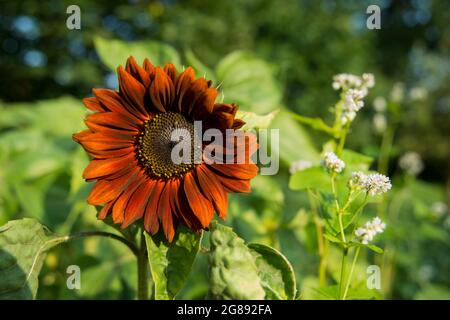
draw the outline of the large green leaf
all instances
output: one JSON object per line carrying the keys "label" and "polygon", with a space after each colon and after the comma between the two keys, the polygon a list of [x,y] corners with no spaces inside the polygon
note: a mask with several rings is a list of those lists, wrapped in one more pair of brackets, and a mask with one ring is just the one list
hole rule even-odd
{"label": "large green leaf", "polygon": [[202,233],[194,233],[190,230],[181,226],[177,228],[177,232],[172,243],[168,244],[162,233],[152,236],[145,232],[146,242],[148,251],[148,255],[152,276],[155,286],[155,299],[160,300],[165,300],[174,299],[185,283],[188,277],[197,254],[200,248]]}
{"label": "large green leaf", "polygon": [[266,298],[272,299],[295,300],[296,288],[296,283],[294,271],[292,266],[285,256],[275,249],[266,245],[254,243],[248,245],[254,257],[260,278],[263,286],[266,291]]}
{"label": "large green leaf", "polygon": [[303,160],[317,161],[321,156],[313,144],[310,137],[304,128],[291,118],[290,114],[283,107],[273,120],[271,124],[270,128],[279,130],[279,145],[271,144],[271,148],[272,154],[278,154],[281,160],[289,166],[292,161]]}
{"label": "large green leaf", "polygon": [[267,113],[277,108],[281,99],[281,91],[273,76],[273,72],[271,66],[266,62],[250,53],[241,51],[235,51],[227,56],[219,62],[216,68],[216,75],[224,94],[226,101],[232,102],[238,104],[246,110],[261,113]]}
{"label": "large green leaf", "polygon": [[98,54],[103,63],[111,70],[115,71],[119,65],[124,66],[128,57],[133,56],[138,63],[142,63],[146,57],[155,65],[161,66],[169,62],[175,65],[178,69],[181,65],[181,64],[179,55],[175,49],[169,45],[154,41],[147,41],[125,42],[118,40],[105,39],[100,37],[95,37],[94,42]]}
{"label": "large green leaf", "polygon": [[317,166],[315,167],[307,168],[307,169],[295,172],[290,178],[289,187],[294,190],[314,189],[324,191],[331,191],[331,180],[329,176],[322,167]]}
{"label": "large green leaf", "polygon": [[62,242],[66,241],[68,237],[54,235],[44,226],[34,219],[25,218],[20,220],[14,220],[9,222],[0,228],[0,299],[31,299],[36,297],[38,286],[38,276],[47,252],[51,248]]}
{"label": "large green leaf", "polygon": [[214,221],[210,227],[211,232],[210,239],[210,291],[209,296],[213,299],[234,299],[243,300],[264,299],[265,295],[254,259],[248,247],[245,245],[244,240],[238,237],[231,228],[221,225]]}

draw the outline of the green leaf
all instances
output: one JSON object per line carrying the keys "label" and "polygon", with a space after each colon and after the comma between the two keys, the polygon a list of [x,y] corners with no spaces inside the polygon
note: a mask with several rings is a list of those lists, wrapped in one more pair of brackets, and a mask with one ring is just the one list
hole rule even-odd
{"label": "green leaf", "polygon": [[243,130],[260,129],[264,129],[268,128],[278,112],[277,110],[264,115],[259,115],[255,113],[251,112],[242,111],[238,111],[236,115],[236,118],[240,119],[246,122],[242,129]]}
{"label": "green leaf", "polygon": [[255,261],[261,281],[262,285],[266,292],[266,298],[277,298],[287,300],[294,300],[296,293],[296,285],[295,274],[292,266],[285,256],[274,248],[261,244],[253,243],[248,245],[255,259]]}
{"label": "green leaf", "polygon": [[167,300],[174,299],[185,283],[192,268],[193,263],[200,248],[202,233],[195,233],[186,227],[180,226],[177,231],[172,243],[169,244],[162,233],[152,236],[145,232],[146,244],[147,244],[148,254],[152,277],[155,285],[155,299],[160,300]]}
{"label": "green leaf", "polygon": [[210,266],[210,291],[209,295],[211,299],[225,300],[233,299],[242,300],[259,300],[264,299],[265,293],[260,280],[254,259],[248,247],[245,245],[244,240],[238,237],[231,228],[221,225],[214,221],[210,227],[211,232],[210,237],[210,254],[209,258]]}
{"label": "green leaf", "polygon": [[261,112],[263,113],[272,111],[279,106],[281,99],[281,91],[273,76],[273,71],[271,66],[265,61],[248,52],[236,51],[228,55],[219,62],[216,68],[217,79],[222,85],[221,87],[223,91],[225,99],[239,105],[248,111]]}
{"label": "green leaf", "polygon": [[357,242],[352,242],[354,241],[350,242],[347,244],[351,247],[353,246],[357,247],[366,248],[371,250],[375,252],[375,253],[382,254],[384,253],[384,250],[381,248],[375,245],[371,244],[364,244]]}
{"label": "green leaf", "polygon": [[326,233],[322,235],[325,237],[323,238],[325,238],[331,242],[341,244],[344,242],[342,240],[330,234]]}
{"label": "green leaf", "polygon": [[145,58],[148,58],[154,65],[161,66],[169,62],[173,64],[178,68],[181,67],[181,64],[179,55],[175,49],[169,45],[154,41],[125,42],[118,40],[95,37],[94,40],[95,47],[100,58],[107,67],[113,71],[115,71],[119,65],[125,66],[126,61],[128,57],[133,56],[139,64],[142,64]]}
{"label": "green leaf", "polygon": [[313,144],[309,135],[303,127],[293,120],[285,108],[281,108],[272,122],[270,129],[279,129],[279,145],[271,145],[271,150],[273,154],[277,153],[282,161],[289,165],[293,162],[301,159],[304,160],[316,161],[320,159],[320,155],[316,148]]}
{"label": "green leaf", "polygon": [[373,158],[356,152],[355,151],[344,149],[342,155],[342,159],[345,163],[346,164],[346,168],[348,172],[353,171],[367,171],[373,161]]}
{"label": "green leaf", "polygon": [[384,250],[381,248],[375,245],[367,245],[367,249],[368,248],[376,253],[381,254],[383,254]]}
{"label": "green leaf", "polygon": [[305,124],[311,127],[316,130],[322,131],[334,136],[338,133],[337,132],[336,130],[330,127],[320,118],[313,118],[300,115],[296,114],[297,113],[290,112],[290,114],[294,120],[295,120],[303,124]]}
{"label": "green leaf", "polygon": [[329,176],[322,167],[316,166],[318,167],[313,167],[303,170],[295,172],[291,177],[289,183],[289,187],[294,190],[314,189],[324,191],[331,192],[331,180]]}
{"label": "green leaf", "polygon": [[0,228],[0,299],[31,299],[36,297],[38,286],[38,276],[47,252],[51,248],[67,240],[67,236],[57,236],[53,234],[44,226],[34,219],[25,218],[23,219],[10,221],[5,225]]}

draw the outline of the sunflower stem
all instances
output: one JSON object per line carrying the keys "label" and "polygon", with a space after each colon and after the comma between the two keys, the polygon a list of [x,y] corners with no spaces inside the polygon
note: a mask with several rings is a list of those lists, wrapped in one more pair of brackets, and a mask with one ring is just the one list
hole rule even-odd
{"label": "sunflower stem", "polygon": [[138,287],[137,300],[149,300],[148,280],[149,281],[148,275],[149,277],[147,250],[145,238],[143,230],[141,236],[139,252],[137,259],[138,275]]}

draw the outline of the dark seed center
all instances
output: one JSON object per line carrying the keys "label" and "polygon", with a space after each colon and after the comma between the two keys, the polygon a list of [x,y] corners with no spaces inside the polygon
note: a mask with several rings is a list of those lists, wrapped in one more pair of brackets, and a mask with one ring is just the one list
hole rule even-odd
{"label": "dark seed center", "polygon": [[201,144],[199,145],[195,136],[194,125],[179,113],[168,112],[158,114],[153,118],[145,123],[143,131],[138,138],[137,145],[138,158],[142,166],[146,169],[147,173],[155,177],[168,179],[174,177],[179,177],[195,167],[195,161],[201,160]]}

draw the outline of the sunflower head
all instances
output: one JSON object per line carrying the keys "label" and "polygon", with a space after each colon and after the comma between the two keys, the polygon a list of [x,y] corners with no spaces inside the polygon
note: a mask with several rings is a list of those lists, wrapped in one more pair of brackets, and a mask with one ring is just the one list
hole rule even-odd
{"label": "sunflower head", "polygon": [[[83,146],[92,159],[83,174],[84,179],[96,182],[88,197],[88,204],[104,206],[98,214],[100,220],[112,214],[113,221],[124,228],[142,218],[146,232],[153,234],[162,229],[169,242],[173,239],[177,225],[181,222],[194,231],[206,229],[216,212],[220,218],[226,218],[229,192],[250,192],[250,180],[257,175],[258,167],[250,160],[251,150],[257,149],[255,136],[238,130],[244,125],[243,121],[235,118],[238,105],[215,103],[217,91],[207,79],[195,77],[194,70],[190,67],[179,75],[172,63],[156,68],[147,58],[141,67],[131,56],[127,61],[126,68],[118,67],[119,92],[107,89],[93,89],[93,97],[86,98],[82,101],[91,112],[84,120],[88,129],[73,135],[74,140]],[[223,135],[224,140],[205,143],[200,139],[207,129],[215,129]],[[174,135],[190,146],[181,150],[181,154],[186,161],[174,161],[173,151],[176,146]],[[232,161],[220,162],[212,161],[211,153],[204,153],[211,148],[215,150],[215,155]],[[234,143],[230,146],[225,143],[230,136]],[[195,123],[201,123],[201,130],[196,130]],[[245,155],[240,154],[242,145]]]}

